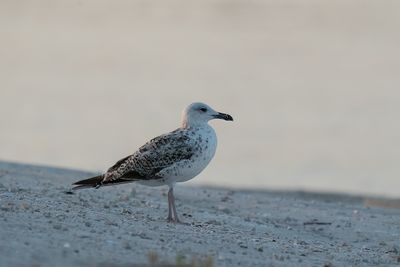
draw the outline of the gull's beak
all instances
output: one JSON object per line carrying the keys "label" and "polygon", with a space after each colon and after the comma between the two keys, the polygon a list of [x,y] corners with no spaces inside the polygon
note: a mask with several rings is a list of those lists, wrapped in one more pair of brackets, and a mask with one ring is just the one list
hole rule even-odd
{"label": "gull's beak", "polygon": [[232,116],[228,114],[222,113],[219,112],[219,113],[213,116],[214,118],[218,119],[222,119],[228,121],[233,121],[233,120]]}

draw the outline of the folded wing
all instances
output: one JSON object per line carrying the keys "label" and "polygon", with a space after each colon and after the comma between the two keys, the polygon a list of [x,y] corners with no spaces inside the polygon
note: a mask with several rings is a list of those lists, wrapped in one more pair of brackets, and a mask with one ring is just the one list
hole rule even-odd
{"label": "folded wing", "polygon": [[181,128],[167,134],[159,136],[151,140],[141,147],[133,154],[118,161],[115,165],[108,169],[107,173],[104,176],[103,183],[120,179],[136,181],[137,180],[141,180],[158,179],[157,175],[161,170],[170,166],[173,164],[183,160],[190,159],[194,153],[194,148],[191,144],[190,139]]}

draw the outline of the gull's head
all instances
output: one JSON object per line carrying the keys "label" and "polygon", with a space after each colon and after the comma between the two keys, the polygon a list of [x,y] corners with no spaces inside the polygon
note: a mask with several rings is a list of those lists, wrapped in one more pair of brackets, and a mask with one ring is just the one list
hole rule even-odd
{"label": "gull's head", "polygon": [[233,121],[233,119],[230,115],[216,111],[206,104],[197,102],[191,104],[187,107],[185,109],[183,112],[183,127],[187,127],[200,125],[205,124],[209,121],[213,119],[222,119],[228,121]]}

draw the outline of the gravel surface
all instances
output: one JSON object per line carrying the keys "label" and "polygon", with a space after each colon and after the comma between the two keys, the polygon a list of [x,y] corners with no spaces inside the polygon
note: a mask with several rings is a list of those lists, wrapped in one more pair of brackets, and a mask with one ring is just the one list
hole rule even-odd
{"label": "gravel surface", "polygon": [[93,174],[72,170],[0,162],[0,266],[145,266],[160,265],[195,261],[197,265],[212,266],[400,266],[400,217],[399,200],[372,199],[367,197],[355,197],[342,195],[296,192],[248,191],[214,188],[177,186],[176,191],[178,213],[187,224],[171,224],[166,222],[167,210],[166,188],[150,188],[134,184],[91,190],[84,190],[71,194],[67,193],[72,182]]}

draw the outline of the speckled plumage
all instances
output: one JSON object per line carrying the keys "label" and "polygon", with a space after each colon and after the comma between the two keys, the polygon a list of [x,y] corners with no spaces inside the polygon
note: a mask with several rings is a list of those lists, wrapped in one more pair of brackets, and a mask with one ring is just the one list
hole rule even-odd
{"label": "speckled plumage", "polygon": [[196,127],[180,128],[172,132],[157,137],[151,140],[141,147],[133,154],[120,160],[105,173],[101,183],[105,183],[118,180],[130,181],[130,180],[149,185],[156,185],[171,184],[192,178],[191,176],[197,175],[199,171],[199,167],[202,167],[200,171],[204,168],[205,163],[210,161],[215,153],[217,142],[214,130],[207,124],[201,127]]}
{"label": "speckled plumage", "polygon": [[178,216],[176,210],[173,189],[175,183],[190,180],[199,174],[209,163],[215,154],[217,145],[217,138],[214,130],[207,122],[213,119],[221,119],[229,121],[233,120],[231,116],[223,113],[217,112],[207,105],[202,103],[193,103],[184,110],[183,115],[182,126],[176,130],[166,134],[154,138],[138,149],[135,153],[120,160],[110,168],[104,174],[76,182],[73,189],[98,188],[102,186],[113,185],[122,183],[137,182],[151,186],[169,185],[168,197],[169,211],[167,220],[171,222],[179,222]]}

